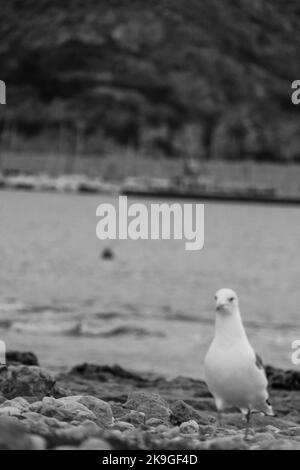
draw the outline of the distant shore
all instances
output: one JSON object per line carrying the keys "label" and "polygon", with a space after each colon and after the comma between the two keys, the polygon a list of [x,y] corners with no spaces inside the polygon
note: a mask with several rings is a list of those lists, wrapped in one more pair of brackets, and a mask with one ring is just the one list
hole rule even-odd
{"label": "distant shore", "polygon": [[181,159],[152,158],[126,153],[122,155],[115,155],[83,157],[75,159],[68,172],[65,172],[64,157],[39,155],[15,154],[2,156],[0,171],[0,189],[17,189],[37,191],[51,191],[85,193],[93,193],[124,194],[135,196],[165,198],[183,198],[211,200],[289,203],[300,204],[300,165],[288,165],[247,161],[242,162],[208,161],[198,161],[193,173],[189,175],[184,173],[184,165]]}

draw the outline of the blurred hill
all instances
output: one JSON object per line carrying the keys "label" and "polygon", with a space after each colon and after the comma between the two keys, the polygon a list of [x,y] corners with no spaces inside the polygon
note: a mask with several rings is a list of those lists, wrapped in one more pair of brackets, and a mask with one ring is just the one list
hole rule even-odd
{"label": "blurred hill", "polygon": [[300,161],[300,109],[291,104],[291,81],[300,78],[300,37],[298,33],[300,22],[300,4],[295,0],[174,0],[10,0],[1,0],[0,33],[0,78],[7,83],[7,105],[0,108],[2,144],[9,147],[17,138],[25,146],[34,148],[39,145],[62,152],[68,150],[77,153],[103,153],[109,145],[126,147],[150,154],[162,154],[172,157],[184,154],[202,159],[248,159],[282,161]]}

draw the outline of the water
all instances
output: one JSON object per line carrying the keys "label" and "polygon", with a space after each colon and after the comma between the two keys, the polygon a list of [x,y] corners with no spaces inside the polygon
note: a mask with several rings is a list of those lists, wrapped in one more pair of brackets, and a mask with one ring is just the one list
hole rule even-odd
{"label": "water", "polygon": [[[115,198],[96,195],[81,195],[52,193],[2,192],[0,194],[0,338],[5,341],[9,349],[32,350],[37,353],[43,365],[58,368],[69,366],[85,361],[111,364],[118,363],[128,368],[161,372],[165,374],[201,376],[203,371],[203,358],[213,334],[213,295],[219,287],[231,287],[238,292],[243,316],[251,342],[268,363],[291,369],[291,342],[300,338],[300,291],[299,286],[300,272],[299,251],[300,229],[300,207],[210,203],[205,205],[205,248],[199,252],[187,252],[182,241],[132,241],[100,242],[96,237],[96,207],[102,202],[117,202]],[[108,245],[114,250],[115,258],[110,261],[101,259],[102,249]]]}

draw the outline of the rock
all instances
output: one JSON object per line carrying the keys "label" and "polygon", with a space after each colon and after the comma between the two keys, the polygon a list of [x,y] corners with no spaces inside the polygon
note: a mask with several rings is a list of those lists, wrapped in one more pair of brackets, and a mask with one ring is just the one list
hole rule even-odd
{"label": "rock", "polygon": [[[287,420],[275,417],[266,416],[256,413],[251,415],[251,429],[255,430],[255,432],[265,432],[267,426],[271,425],[281,429],[286,429],[296,424]],[[234,413],[223,413],[222,420],[222,424],[224,429],[231,427],[241,430],[245,428],[245,420],[242,414],[238,412]]]}
{"label": "rock", "polygon": [[41,410],[42,406],[42,401],[37,401],[30,404],[29,409],[31,411],[37,413]]}
{"label": "rock", "polygon": [[37,366],[39,365],[37,357],[34,353],[30,352],[8,351],[6,353],[6,364],[9,365],[14,365],[18,364],[32,366]]}
{"label": "rock", "polygon": [[28,412],[23,414],[22,419],[22,423],[30,433],[37,434],[42,436],[47,437],[57,430],[66,428],[68,427],[68,423],[63,422],[53,418],[46,417],[37,413],[32,412]]}
{"label": "rock", "polygon": [[3,405],[0,409],[0,417],[3,416],[14,416],[20,418],[21,418],[22,414],[22,413],[19,408],[11,406],[7,406],[3,407]]}
{"label": "rock", "polygon": [[17,397],[10,400],[6,400],[1,406],[13,406],[19,409],[24,412],[29,410],[30,405],[27,400],[21,397]]}
{"label": "rock", "polygon": [[82,450],[111,450],[112,448],[105,440],[98,438],[89,438],[80,445],[79,449]]}
{"label": "rock", "polygon": [[110,426],[113,422],[113,416],[111,408],[109,404],[104,401],[92,396],[82,396],[79,400],[80,404],[81,403],[94,413],[97,419],[97,425],[105,427]]}
{"label": "rock", "polygon": [[256,429],[259,430],[263,430],[267,428],[265,427],[270,425],[282,429],[286,429],[290,427],[292,427],[296,424],[294,422],[289,420],[276,417],[266,416],[258,414],[253,414],[251,418],[251,426]]}
{"label": "rock", "polygon": [[45,416],[37,414],[34,416],[27,416],[33,413],[32,412],[24,413],[22,423],[28,432],[42,436],[46,441],[49,448],[51,448],[62,445],[74,445],[78,446],[87,438],[96,436],[100,432],[100,428],[93,422],[88,420],[80,424],[68,423],[60,421],[54,418],[45,417]]}
{"label": "rock", "polygon": [[290,437],[295,436],[300,436],[300,426],[294,426],[281,431],[280,432],[281,435],[290,436]]}
{"label": "rock", "polygon": [[184,391],[183,396],[187,396],[192,391],[191,397],[198,398],[213,398],[209,391],[206,384],[203,380],[200,380],[188,377],[178,376],[172,380],[168,379],[168,380],[164,377],[158,376],[155,380],[155,385],[161,390],[179,390]]}
{"label": "rock", "polygon": [[168,405],[165,400],[163,400],[159,394],[149,392],[141,391],[133,391],[129,396],[127,402],[125,403],[125,407],[129,408],[129,409],[144,413],[146,420],[153,418],[157,418],[169,423],[171,412]]}
{"label": "rock", "polygon": [[23,413],[29,411],[29,403],[25,399],[21,397],[18,397],[11,400],[5,400],[0,406],[0,415],[12,416],[21,417]]}
{"label": "rock", "polygon": [[59,402],[58,400],[53,397],[48,397],[46,396],[40,401],[33,403],[30,407],[30,409],[33,409],[35,404],[39,410],[40,411],[41,411],[43,407],[47,407],[56,406]]}
{"label": "rock", "polygon": [[96,415],[78,400],[82,397],[72,397],[74,396],[57,399],[49,398],[45,397],[42,401],[42,405],[40,409],[39,408],[39,413],[45,416],[54,418],[60,421],[65,422],[73,422],[80,423],[86,420],[97,421]]}
{"label": "rock", "polygon": [[184,434],[189,434],[198,433],[199,431],[199,426],[197,422],[193,420],[191,420],[186,422],[185,422],[180,425],[180,432]]}
{"label": "rock", "polygon": [[[30,411],[23,414],[24,425],[32,432],[37,433],[51,439],[52,444],[59,442],[65,444],[76,442],[80,442],[86,437],[90,437],[90,432],[93,434],[99,431],[99,426],[102,428],[113,425],[113,420],[112,413],[109,405],[101,400],[94,397],[78,395],[80,396],[73,396],[56,399],[52,397],[44,397],[42,401],[35,402],[29,406]],[[75,425],[79,431],[74,431]],[[84,425],[83,428],[77,425]],[[56,434],[59,431],[64,432]],[[84,402],[89,408],[83,404]]]}
{"label": "rock", "polygon": [[267,425],[265,428],[265,430],[268,432],[272,432],[270,433],[276,434],[280,432],[280,429],[277,427],[271,425]]}
{"label": "rock", "polygon": [[0,376],[0,390],[6,398],[12,399],[16,397],[25,396],[27,397],[32,396],[42,398],[47,395],[53,395],[55,392],[55,378],[48,372],[36,366],[9,366],[8,368],[1,371]]}
{"label": "rock", "polygon": [[176,426],[172,428],[167,430],[168,431],[164,432],[164,437],[169,439],[173,439],[175,437],[179,436],[180,432],[180,430],[178,426]]}
{"label": "rock", "polygon": [[164,424],[164,420],[157,418],[151,418],[147,420],[145,424],[148,426],[157,427],[162,426],[168,429],[168,427]]}
{"label": "rock", "polygon": [[97,380],[103,382],[110,382],[111,380],[118,381],[130,381],[141,384],[147,382],[147,379],[143,377],[143,375],[132,372],[126,370],[120,366],[116,365],[112,366],[106,365],[99,365],[84,363],[71,369],[69,375],[78,375],[88,380]]}
{"label": "rock", "polygon": [[37,440],[36,437],[33,437],[28,434],[25,427],[19,423],[13,418],[0,417],[0,450],[35,450],[40,448],[42,444],[41,439]]}
{"label": "rock", "polygon": [[123,431],[127,430],[131,430],[135,429],[134,425],[128,422],[122,421],[116,421],[113,426],[113,429],[119,430],[123,432]]}
{"label": "rock", "polygon": [[46,441],[45,439],[40,436],[36,435],[30,435],[30,437],[32,444],[33,445],[35,450],[45,450],[47,446]]}
{"label": "rock", "polygon": [[169,427],[168,426],[164,424],[161,424],[156,427],[156,432],[160,433],[164,432],[168,432],[169,431]]}
{"label": "rock", "polygon": [[57,430],[47,435],[47,441],[51,447],[64,446],[78,446],[88,438],[98,436],[100,429],[95,423],[91,422],[85,422],[78,426],[71,426],[69,425],[64,429]]}
{"label": "rock", "polygon": [[165,400],[163,400],[161,396],[159,394],[151,392],[145,391],[136,390],[132,392],[131,392],[124,406],[127,408],[136,410],[141,406],[143,406],[145,402],[153,403],[155,405],[159,404],[160,405],[165,407],[169,407]]}
{"label": "rock", "polygon": [[71,390],[57,385],[55,387],[55,398],[62,398],[67,396],[71,396],[73,394]]}
{"label": "rock", "polygon": [[145,423],[145,414],[141,412],[132,410],[134,411],[131,411],[127,413],[128,414],[122,416],[122,420],[137,426],[141,425]]}
{"label": "rock", "polygon": [[270,387],[275,389],[294,390],[300,390],[300,372],[296,370],[284,370],[270,366],[266,366],[266,372],[268,379]]}
{"label": "rock", "polygon": [[[216,439],[210,439],[215,421],[215,415],[212,398],[208,395],[204,385],[199,392],[199,381],[181,377],[170,381],[154,374],[135,375],[120,368],[100,367],[85,367],[82,374],[78,373],[70,375],[60,375],[57,383],[52,375],[35,366],[11,366],[0,370],[0,394],[0,422],[10,425],[0,427],[0,444],[6,448],[55,449],[109,450],[114,449],[167,449],[171,450],[184,449],[298,449],[300,445],[300,424],[298,392],[283,390],[277,392],[271,391],[271,397],[276,407],[278,417],[268,417],[255,414],[251,417],[251,436],[247,442],[243,438],[245,422],[241,413],[230,411],[223,414],[223,422]],[[15,433],[20,436],[13,444],[11,437],[15,431],[10,431],[13,425],[21,426]],[[183,396],[187,402],[180,400]]]}
{"label": "rock", "polygon": [[[226,429],[230,427],[231,428],[240,429],[244,429],[245,425],[245,421],[243,415],[239,412],[233,412],[235,413],[229,412],[227,412],[222,414],[222,428]],[[251,427],[253,424],[253,414],[251,417]],[[215,417],[214,422],[216,419]]]}
{"label": "rock", "polygon": [[35,409],[45,415],[49,415],[49,413],[55,413],[53,409],[54,407],[61,413],[67,413],[66,420],[68,421],[77,420],[84,421],[86,418],[96,422],[98,426],[107,427],[113,424],[112,410],[109,404],[95,397],[78,395],[79,396],[70,396],[57,399],[46,397],[43,399],[41,407],[39,403],[31,407],[31,409]]}
{"label": "rock", "polygon": [[171,422],[176,425],[192,420],[196,421],[199,425],[207,425],[214,422],[214,418],[211,417],[203,412],[199,412],[192,407],[181,400],[174,402],[171,406],[171,411],[172,413],[171,418]]}
{"label": "rock", "polygon": [[247,450],[249,447],[245,440],[243,438],[239,437],[219,437],[221,438],[216,438],[205,442],[204,446],[203,448],[207,450]]}
{"label": "rock", "polygon": [[264,432],[260,433],[256,433],[252,439],[251,438],[251,443],[263,443],[267,442],[267,443],[271,442],[276,439],[275,438],[274,435],[269,432]]}
{"label": "rock", "polygon": [[199,433],[202,437],[203,438],[209,438],[213,434],[215,427],[215,425],[200,425],[199,428]]}
{"label": "rock", "polygon": [[58,446],[54,447],[54,450],[60,450],[58,451],[62,450],[64,451],[69,450],[67,451],[72,450],[76,450],[74,451],[78,450],[78,448],[74,446],[60,445],[62,446]]}
{"label": "rock", "polygon": [[109,432],[109,438],[111,439],[115,439],[119,440],[118,439],[122,440],[123,439],[123,435],[122,431],[117,429],[114,429]]}
{"label": "rock", "polygon": [[110,404],[114,418],[118,419],[122,417],[126,414],[128,413],[128,409],[126,408],[122,405],[118,403],[111,402],[108,404]]}
{"label": "rock", "polygon": [[274,440],[271,442],[265,444],[264,446],[264,450],[300,450],[300,443],[292,442],[291,440],[283,439],[277,439],[279,440]]}

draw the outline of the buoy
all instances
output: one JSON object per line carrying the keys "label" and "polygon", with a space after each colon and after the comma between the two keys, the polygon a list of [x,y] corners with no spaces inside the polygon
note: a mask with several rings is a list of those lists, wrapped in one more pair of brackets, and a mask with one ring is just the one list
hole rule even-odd
{"label": "buoy", "polygon": [[114,258],[114,253],[112,249],[108,247],[104,248],[101,254],[101,258],[105,260],[110,260]]}

